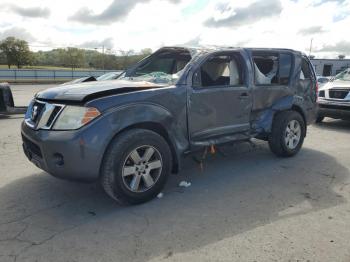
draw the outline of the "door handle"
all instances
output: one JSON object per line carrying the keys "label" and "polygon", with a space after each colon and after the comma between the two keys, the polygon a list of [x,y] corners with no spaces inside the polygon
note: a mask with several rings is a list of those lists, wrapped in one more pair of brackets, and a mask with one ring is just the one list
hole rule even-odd
{"label": "door handle", "polygon": [[245,99],[249,98],[249,96],[247,92],[243,92],[245,93],[241,93],[241,96],[240,94],[239,99]]}

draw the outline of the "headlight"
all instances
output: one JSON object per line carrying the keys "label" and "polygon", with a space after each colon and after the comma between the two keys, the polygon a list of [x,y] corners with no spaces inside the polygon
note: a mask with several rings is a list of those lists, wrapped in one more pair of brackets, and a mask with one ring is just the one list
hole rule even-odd
{"label": "headlight", "polygon": [[72,130],[77,129],[85,125],[97,117],[101,114],[96,108],[90,107],[70,106],[66,106],[59,116],[58,117],[53,127],[53,129],[58,130]]}

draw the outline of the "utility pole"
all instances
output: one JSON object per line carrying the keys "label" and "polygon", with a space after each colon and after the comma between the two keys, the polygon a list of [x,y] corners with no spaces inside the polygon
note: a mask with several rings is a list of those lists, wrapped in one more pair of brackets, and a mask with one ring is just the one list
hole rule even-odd
{"label": "utility pole", "polygon": [[103,44],[102,48],[103,60],[103,70],[105,70],[105,49]]}
{"label": "utility pole", "polygon": [[310,58],[312,50],[313,38],[311,38],[310,44],[309,55]]}

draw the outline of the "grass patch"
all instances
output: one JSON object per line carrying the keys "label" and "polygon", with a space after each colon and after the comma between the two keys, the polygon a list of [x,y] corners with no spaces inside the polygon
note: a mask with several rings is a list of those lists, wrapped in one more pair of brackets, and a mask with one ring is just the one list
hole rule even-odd
{"label": "grass patch", "polygon": [[[68,67],[64,67],[50,66],[25,66],[21,69],[35,69],[52,70],[64,70],[71,71],[72,69]],[[98,69],[90,68],[76,68],[73,70],[80,70],[87,71],[92,70],[96,70]],[[8,69],[8,66],[6,65],[0,65],[0,69]],[[17,69],[17,66],[11,66],[10,70],[11,69]]]}

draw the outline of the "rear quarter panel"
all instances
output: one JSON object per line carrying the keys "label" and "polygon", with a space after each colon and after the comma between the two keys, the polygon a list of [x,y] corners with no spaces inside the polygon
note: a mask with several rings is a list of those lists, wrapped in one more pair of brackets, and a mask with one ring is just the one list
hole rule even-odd
{"label": "rear quarter panel", "polygon": [[305,81],[300,81],[301,59],[301,55],[296,52],[289,52],[283,51],[293,56],[290,78],[288,85],[257,86],[253,84],[253,97],[252,120],[252,129],[257,133],[267,133],[271,131],[272,124],[275,114],[280,111],[289,110],[294,109],[301,113],[307,124],[313,123],[316,113],[316,104],[315,82]]}

